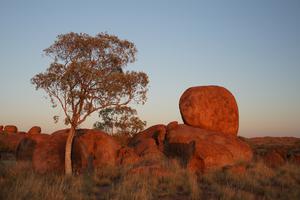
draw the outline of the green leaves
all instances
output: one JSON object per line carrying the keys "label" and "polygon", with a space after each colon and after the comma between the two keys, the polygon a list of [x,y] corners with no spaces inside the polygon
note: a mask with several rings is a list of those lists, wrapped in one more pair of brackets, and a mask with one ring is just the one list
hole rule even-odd
{"label": "green leaves", "polygon": [[100,121],[99,121],[94,124],[94,128],[102,130],[107,132],[111,134],[117,134],[121,133],[126,134],[133,135],[141,131],[145,128],[146,124],[146,122],[141,120],[137,115],[137,111],[134,109],[130,107],[126,106],[118,106],[116,107],[109,107],[100,111],[99,113]]}

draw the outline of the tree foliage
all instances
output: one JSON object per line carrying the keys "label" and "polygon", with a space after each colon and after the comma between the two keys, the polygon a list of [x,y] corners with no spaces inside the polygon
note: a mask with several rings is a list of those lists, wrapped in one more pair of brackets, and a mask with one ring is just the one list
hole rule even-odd
{"label": "tree foliage", "polygon": [[108,107],[126,105],[131,102],[141,103],[145,103],[147,90],[148,78],[146,74],[142,72],[128,71],[124,72],[124,69],[127,64],[135,61],[136,48],[134,44],[126,40],[121,40],[115,36],[101,33],[94,37],[87,34],[67,33],[69,34],[59,35],[57,41],[48,48],[44,50],[47,55],[54,59],[53,60],[46,72],[38,74],[32,78],[32,82],[36,87],[36,89],[44,89],[50,97],[54,108],[59,104],[62,108],[66,118],[66,122],[71,124],[76,127],[80,124],[92,113]]}
{"label": "tree foliage", "polygon": [[141,131],[145,128],[146,124],[146,121],[142,121],[137,115],[137,111],[134,109],[127,106],[121,106],[123,107],[108,108],[104,109],[99,112],[100,121],[98,121],[94,124],[94,128],[102,130],[111,134],[122,134],[131,135],[131,136]]}

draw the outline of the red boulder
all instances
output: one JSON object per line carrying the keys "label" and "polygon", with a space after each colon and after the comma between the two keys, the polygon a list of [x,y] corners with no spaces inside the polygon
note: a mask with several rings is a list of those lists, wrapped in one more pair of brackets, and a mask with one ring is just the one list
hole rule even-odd
{"label": "red boulder", "polygon": [[[54,172],[63,172],[65,167],[64,165],[65,157],[65,146],[68,134],[68,130],[66,128],[65,130],[54,132],[56,133],[51,135],[45,140],[41,141],[37,143],[34,149],[32,159],[33,169],[39,173]],[[73,144],[72,155],[72,161],[73,169],[76,170],[81,167],[81,158],[79,152],[79,147],[76,138]]]}
{"label": "red boulder", "polygon": [[50,136],[51,135],[43,134],[39,134],[37,135],[28,135],[22,139],[18,145],[16,152],[16,159],[19,160],[23,160],[32,161],[32,159],[33,153],[35,148],[38,143],[46,141]]}
{"label": "red boulder", "polygon": [[20,141],[25,137],[25,134],[13,133],[12,133],[5,135],[6,134],[1,134],[0,137],[0,151],[5,152],[15,153],[18,145],[19,145]]}
{"label": "red boulder", "polygon": [[4,127],[4,132],[9,133],[17,133],[18,132],[18,128],[16,126],[12,125],[8,125]]}
{"label": "red boulder", "polygon": [[178,124],[178,122],[177,121],[174,121],[170,122],[167,126],[167,131],[169,131],[175,128],[177,128]]}
{"label": "red boulder", "polygon": [[81,159],[81,166],[83,169],[92,167],[95,168],[105,165],[115,166],[117,163],[117,159],[118,151],[121,147],[115,139],[111,136],[104,132],[97,130],[88,130],[85,134],[81,135],[78,139],[79,150]]}
{"label": "red boulder", "polygon": [[34,126],[31,128],[30,129],[28,132],[28,134],[40,134],[41,132],[41,127],[37,126]]}
{"label": "red boulder", "polygon": [[64,170],[64,162],[65,146],[67,135],[67,134],[63,135],[62,134],[58,135],[52,135],[48,138],[47,142],[46,140],[38,143],[37,144],[33,152],[32,163],[33,161],[33,169],[39,173],[54,172],[63,172]]}
{"label": "red boulder", "polygon": [[146,139],[153,140],[153,142],[157,148],[161,151],[163,151],[164,147],[164,143],[166,132],[166,126],[161,124],[157,125],[155,125],[135,135],[129,142],[129,146],[139,148],[141,142]]}
{"label": "red boulder", "polygon": [[185,124],[192,126],[201,128],[207,130],[214,131],[230,135],[236,136],[238,131],[239,125],[239,118],[238,107],[235,99],[233,95],[226,89],[222,87],[216,86],[200,86],[198,87],[192,87],[186,90],[182,95],[180,99],[179,106],[182,118]]}
{"label": "red boulder", "polygon": [[208,170],[221,168],[227,165],[233,165],[238,162],[243,161],[250,161],[252,158],[252,151],[249,145],[234,136],[226,135],[222,133],[210,131],[198,128],[185,125],[178,125],[177,129],[173,129],[167,133],[166,138],[166,145],[165,152],[168,156],[173,157],[178,157],[184,165],[192,171],[204,171]]}

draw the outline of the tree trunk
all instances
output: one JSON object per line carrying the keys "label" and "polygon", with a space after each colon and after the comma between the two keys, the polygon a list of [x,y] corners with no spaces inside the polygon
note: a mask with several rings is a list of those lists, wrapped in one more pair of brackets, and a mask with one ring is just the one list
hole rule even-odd
{"label": "tree trunk", "polygon": [[71,158],[72,148],[73,141],[75,134],[75,128],[72,126],[70,129],[66,143],[65,150],[65,174],[69,176],[73,175],[72,174],[72,162]]}

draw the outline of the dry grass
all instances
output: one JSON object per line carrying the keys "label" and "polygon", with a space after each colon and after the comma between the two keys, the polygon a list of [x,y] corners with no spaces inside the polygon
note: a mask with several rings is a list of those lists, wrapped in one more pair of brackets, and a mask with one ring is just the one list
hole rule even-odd
{"label": "dry grass", "polygon": [[185,199],[300,199],[300,171],[299,167],[292,164],[287,164],[277,169],[271,169],[265,166],[263,162],[258,161],[248,165],[246,173],[237,175],[228,172],[218,171],[205,174],[198,177],[190,173],[176,164],[167,162],[163,164],[171,173],[167,176],[155,176],[147,174],[128,174],[128,169],[123,168],[105,167],[101,169],[97,169],[93,174],[84,174],[70,178],[66,178],[62,175],[56,174],[39,175],[33,172],[29,163],[25,163],[5,162],[1,161],[0,166],[0,199],[16,200],[23,199],[38,200],[42,199],[47,200],[64,200],[70,199],[74,200],[89,199],[143,200],[152,199],[178,200]]}

